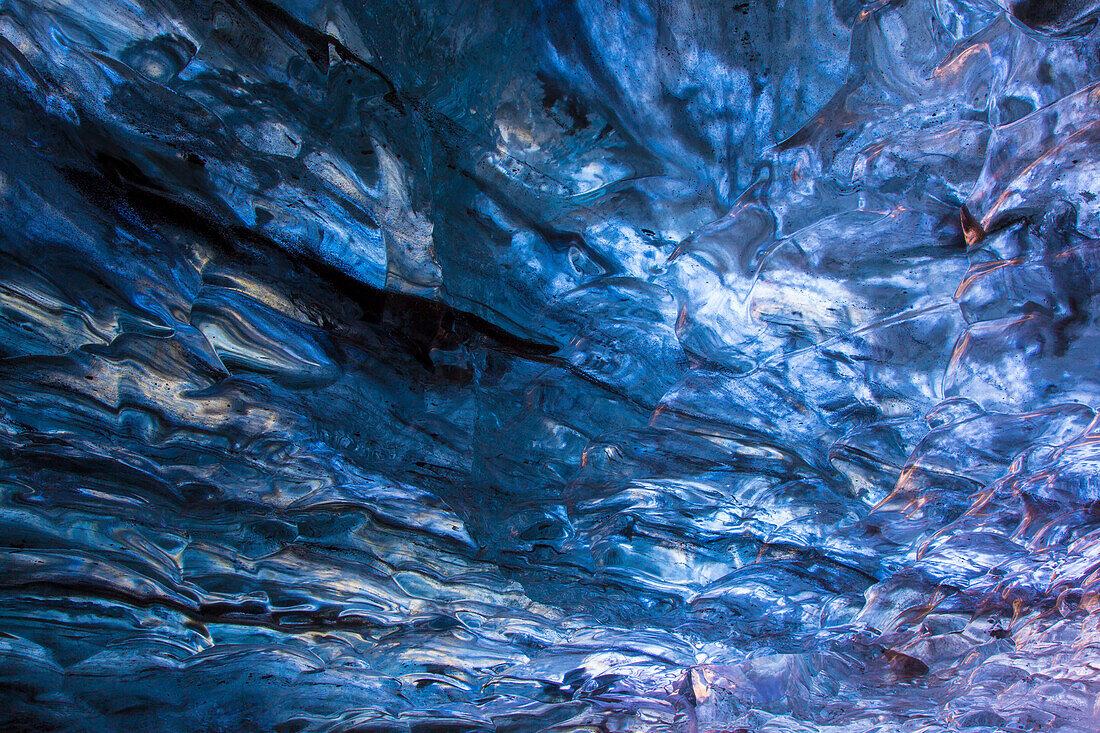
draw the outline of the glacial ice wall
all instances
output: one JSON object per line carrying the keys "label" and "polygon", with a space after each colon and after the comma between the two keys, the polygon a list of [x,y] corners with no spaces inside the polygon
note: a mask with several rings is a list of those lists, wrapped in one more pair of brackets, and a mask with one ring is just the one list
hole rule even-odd
{"label": "glacial ice wall", "polygon": [[466,731],[795,732],[1074,731],[1100,730],[1100,304],[1100,5],[1091,0],[755,0],[215,0],[0,0],[0,725],[10,731]]}

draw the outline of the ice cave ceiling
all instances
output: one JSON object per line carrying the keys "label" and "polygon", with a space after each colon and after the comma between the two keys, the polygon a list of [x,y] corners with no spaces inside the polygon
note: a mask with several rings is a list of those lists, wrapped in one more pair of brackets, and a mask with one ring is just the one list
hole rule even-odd
{"label": "ice cave ceiling", "polygon": [[1100,731],[1100,302],[1100,3],[1095,0],[505,0],[0,0],[0,728],[12,731],[80,731],[872,733]]}

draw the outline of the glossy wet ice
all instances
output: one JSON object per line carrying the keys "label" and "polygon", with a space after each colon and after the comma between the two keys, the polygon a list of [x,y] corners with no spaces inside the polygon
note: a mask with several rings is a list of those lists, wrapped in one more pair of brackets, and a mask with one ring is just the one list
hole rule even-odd
{"label": "glossy wet ice", "polygon": [[0,716],[6,729],[85,731],[1096,731],[1100,669],[1100,331],[1091,299],[1100,289],[1100,6],[1083,3],[722,1],[359,2],[9,0],[0,6],[0,545]]}

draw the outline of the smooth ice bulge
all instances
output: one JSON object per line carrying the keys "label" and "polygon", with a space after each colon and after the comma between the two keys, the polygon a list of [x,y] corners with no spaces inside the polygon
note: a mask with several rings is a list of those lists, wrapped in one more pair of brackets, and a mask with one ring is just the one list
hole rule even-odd
{"label": "smooth ice bulge", "polygon": [[1100,728],[1100,330],[1091,299],[1100,291],[1100,6],[1086,2],[951,0],[563,0],[559,1],[7,0],[0,5],[0,546],[0,720],[7,731],[754,731],[1094,731]]}

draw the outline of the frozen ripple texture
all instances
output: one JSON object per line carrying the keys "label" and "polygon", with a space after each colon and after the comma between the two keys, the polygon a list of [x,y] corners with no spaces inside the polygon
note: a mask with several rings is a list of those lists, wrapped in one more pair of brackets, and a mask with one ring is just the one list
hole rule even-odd
{"label": "frozen ripple texture", "polygon": [[758,0],[197,0],[2,0],[0,23],[0,720],[7,731],[436,731],[810,732],[1095,731],[1100,728],[1100,304],[1100,9],[1094,0]]}

